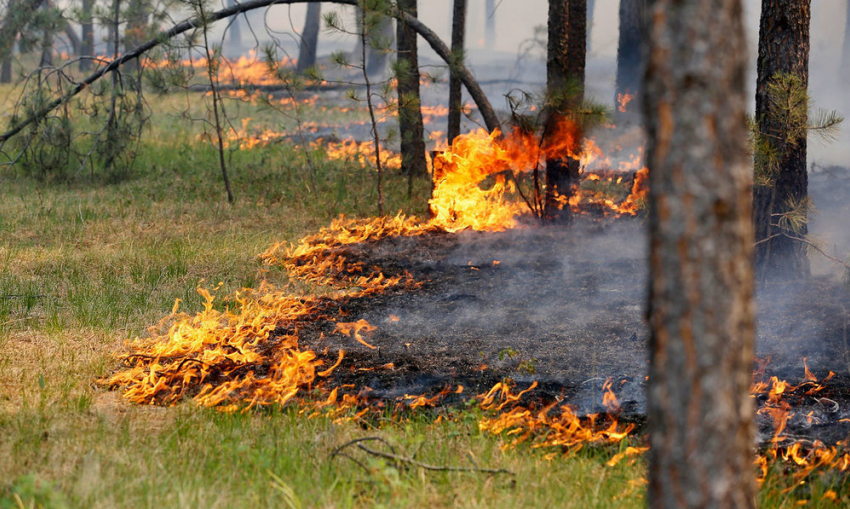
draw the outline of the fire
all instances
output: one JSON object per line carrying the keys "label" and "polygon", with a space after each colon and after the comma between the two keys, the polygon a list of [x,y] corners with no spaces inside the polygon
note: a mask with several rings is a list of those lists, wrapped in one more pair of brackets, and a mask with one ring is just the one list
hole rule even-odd
{"label": "fire", "polygon": [[634,95],[626,93],[618,93],[617,96],[617,102],[618,106],[617,107],[619,112],[627,112],[627,105],[634,99]]}
{"label": "fire", "polygon": [[[502,448],[509,448],[530,441],[533,448],[559,447],[576,452],[587,444],[618,443],[627,437],[634,429],[634,423],[622,427],[614,417],[593,415],[583,418],[579,417],[571,406],[564,405],[556,409],[557,404],[552,404],[538,410],[519,404],[522,397],[536,387],[536,382],[527,389],[516,394],[512,393],[510,385],[503,383],[496,384],[488,393],[480,397],[480,405],[483,410],[497,412],[494,416],[482,418],[479,423],[479,429],[494,435],[502,435],[511,439]],[[606,424],[598,425],[596,420],[600,420]]]}

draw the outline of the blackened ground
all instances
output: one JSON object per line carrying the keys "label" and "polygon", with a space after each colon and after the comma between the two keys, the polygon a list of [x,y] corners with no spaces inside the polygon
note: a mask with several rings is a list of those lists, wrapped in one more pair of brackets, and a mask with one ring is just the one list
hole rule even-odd
{"label": "blackened ground", "polygon": [[[329,381],[333,385],[351,384],[375,398],[394,399],[408,395],[433,394],[448,386],[464,385],[465,392],[454,400],[485,392],[503,378],[513,378],[520,388],[538,380],[537,399],[562,398],[583,413],[602,412],[603,383],[610,378],[625,415],[643,415],[648,332],[644,322],[647,272],[645,230],[640,219],[596,220],[581,218],[570,228],[529,226],[499,233],[470,232],[384,239],[376,244],[351,246],[348,258],[381,268],[387,276],[407,271],[424,284],[421,288],[344,301],[337,321],[354,322],[363,318],[378,329],[366,340],[377,347],[374,351],[337,332],[333,320],[319,321],[300,331],[302,346],[313,349],[333,363],[340,348],[346,351],[345,359]],[[796,385],[804,379],[803,357],[819,379],[831,370],[837,374],[824,392],[796,400],[799,415],[789,422],[788,433],[834,441],[845,438],[850,427],[839,420],[850,416],[850,353],[848,346],[850,287],[834,277],[819,276],[803,282],[760,284],[758,291],[759,317],[758,356],[771,358],[766,372]],[[770,422],[760,418],[761,439],[771,437]]]}

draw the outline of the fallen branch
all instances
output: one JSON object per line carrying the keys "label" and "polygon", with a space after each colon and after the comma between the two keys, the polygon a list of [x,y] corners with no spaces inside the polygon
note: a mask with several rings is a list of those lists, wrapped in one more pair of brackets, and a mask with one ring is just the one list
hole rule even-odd
{"label": "fallen branch", "polygon": [[[409,465],[426,470],[433,471],[466,472],[470,472],[492,474],[502,474],[515,475],[512,471],[505,469],[494,469],[475,467],[449,466],[433,465],[421,462],[409,457],[397,454],[391,444],[385,440],[379,437],[365,437],[352,440],[339,447],[331,454],[331,458],[338,456],[343,456],[348,458],[363,466],[362,463],[342,451],[351,446],[355,446],[367,454],[391,460],[397,468],[402,465]],[[385,444],[392,452],[385,452],[369,448],[363,442],[374,441]]]}
{"label": "fallen branch", "polygon": [[[206,20],[196,17],[185,20],[119,57],[113,60],[106,66],[77,83],[69,92],[53,100],[45,106],[0,135],[0,144],[4,143],[29,125],[40,121],[52,111],[67,102],[86,88],[105,75],[116,70],[125,63],[141,56],[152,49],[185,32],[202,27],[204,23],[211,24],[217,21],[250,11],[275,5],[306,3],[331,3],[354,6],[358,5],[357,0],[252,0],[244,3],[238,3],[224,9],[207,14]],[[461,62],[455,61],[450,50],[434,32],[420,21],[406,13],[393,8],[389,13],[394,17],[405,22],[429,43],[431,47],[453,70],[463,82],[479,109],[487,127],[491,131],[498,129],[500,124],[494,111],[482,89],[469,71]]]}

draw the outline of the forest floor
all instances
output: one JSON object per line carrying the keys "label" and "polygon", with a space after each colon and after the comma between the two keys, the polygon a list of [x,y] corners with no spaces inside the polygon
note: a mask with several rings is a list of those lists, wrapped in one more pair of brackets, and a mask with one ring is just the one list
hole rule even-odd
{"label": "forest floor", "polygon": [[[290,142],[276,142],[227,152],[236,202],[226,203],[214,148],[200,137],[198,125],[172,114],[194,101],[175,96],[156,101],[152,127],[140,149],[134,172],[121,183],[106,185],[81,179],[73,183],[45,183],[6,169],[0,176],[0,459],[0,507],[495,507],[644,507],[644,460],[605,465],[621,447],[590,447],[562,456],[526,446],[504,448],[505,438],[480,431],[477,407],[461,404],[438,423],[430,411],[374,426],[302,415],[296,406],[228,414],[186,403],[170,407],[136,405],[94,382],[116,370],[127,339],[139,336],[169,313],[176,298],[190,311],[202,309],[197,286],[220,286],[223,294],[267,280],[284,286],[286,275],[262,266],[256,256],[278,241],[295,242],[339,216],[370,217],[376,214],[373,173],[353,158],[331,158],[321,150],[311,150],[311,162]],[[643,307],[640,235],[634,225],[618,224],[609,227],[623,236],[589,236],[596,244],[575,243],[588,255],[576,264],[565,255],[551,261],[558,246],[543,237],[569,234],[522,232],[496,235],[466,234],[449,241],[441,256],[443,284],[415,295],[389,296],[358,311],[377,324],[392,312],[400,317],[397,331],[374,336],[388,356],[404,337],[437,338],[436,330],[466,335],[466,362],[486,364],[523,382],[538,376],[554,379],[580,365],[597,373],[586,378],[626,375],[639,387],[644,361],[617,347],[624,343],[638,353],[646,335],[640,320]],[[330,453],[343,443],[365,436],[380,437],[422,462],[438,465],[474,465],[511,470],[511,476],[401,469],[379,458],[362,458],[365,468]],[[827,471],[799,489],[781,466],[770,470],[759,496],[762,507],[835,506],[825,493],[844,485],[843,478]],[[386,181],[387,211],[424,212],[429,183],[418,180],[408,200],[406,179],[393,170]],[[560,294],[541,287],[533,278],[535,263],[548,270],[590,297],[579,312],[556,306]],[[251,128],[292,132],[292,121],[244,103],[237,117],[250,118]],[[303,108],[303,121],[363,121],[365,114],[342,106]],[[582,355],[559,345],[560,329],[547,327],[545,320],[569,322],[576,345],[597,345],[599,352]],[[517,234],[526,247],[549,246],[532,260],[511,248]],[[519,302],[530,283],[538,289],[537,301]],[[453,341],[438,344],[441,354],[452,356]],[[511,316],[490,309],[511,303]],[[599,388],[593,383],[587,401],[595,401]],[[460,333],[476,323],[481,334]],[[425,271],[421,259],[404,262]],[[528,320],[533,306],[542,320]],[[310,165],[318,188],[311,190]],[[592,252],[610,254],[595,260]],[[470,241],[486,243],[490,252]]]}

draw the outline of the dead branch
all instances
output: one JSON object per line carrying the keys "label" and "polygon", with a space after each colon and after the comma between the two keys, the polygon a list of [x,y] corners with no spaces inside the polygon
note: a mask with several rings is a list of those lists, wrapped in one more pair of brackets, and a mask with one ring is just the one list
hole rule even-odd
{"label": "dead branch", "polygon": [[[365,437],[352,440],[337,448],[331,455],[331,457],[339,455],[344,456],[355,461],[352,457],[342,452],[347,448],[351,446],[355,446],[367,454],[391,460],[396,468],[402,465],[409,465],[426,470],[433,471],[468,472],[491,474],[491,475],[502,474],[515,475],[512,471],[505,469],[493,469],[476,467],[449,466],[433,465],[421,462],[409,457],[397,454],[391,444],[385,440],[379,437]],[[374,441],[382,443],[388,447],[392,452],[386,452],[368,448],[363,442]]]}
{"label": "dead branch", "polygon": [[[848,270],[850,270],[850,264],[843,260],[828,254],[815,243],[804,237],[800,237],[784,232],[778,232],[754,243],[754,245],[759,245],[777,237],[783,236],[807,245],[815,250],[828,259],[844,267]],[[771,225],[777,227],[779,225]]]}
{"label": "dead branch", "polygon": [[[183,33],[233,16],[257,9],[278,5],[305,3],[319,3],[323,2],[355,6],[358,0],[251,0],[243,3],[239,3],[218,11],[208,14],[205,20],[199,16],[185,20],[144,43],[110,62],[106,66],[77,83],[70,91],[52,101],[42,108],[0,135],[0,146],[31,124],[39,122],[55,109],[64,104],[105,75],[116,70],[125,63],[137,58],[154,48]],[[394,17],[405,22],[429,43],[432,48],[453,70],[461,80],[476,103],[488,129],[492,131],[500,128],[499,120],[482,89],[467,68],[460,62],[453,58],[450,50],[434,32],[420,21],[406,13],[393,8],[390,13]]]}

